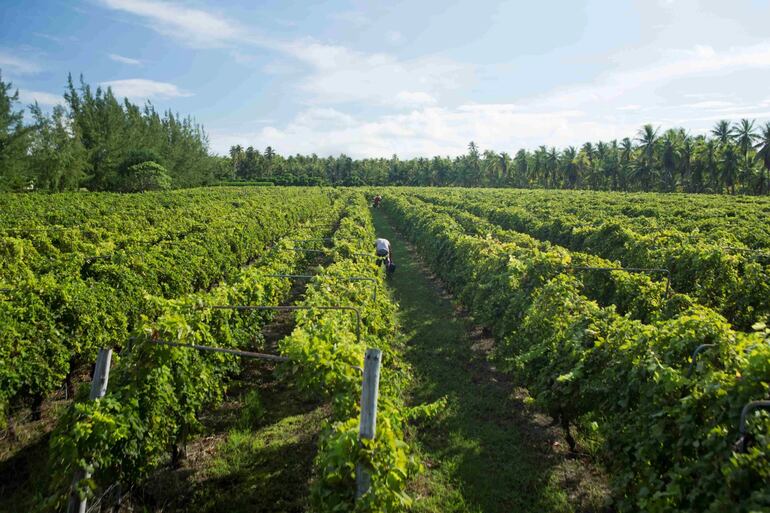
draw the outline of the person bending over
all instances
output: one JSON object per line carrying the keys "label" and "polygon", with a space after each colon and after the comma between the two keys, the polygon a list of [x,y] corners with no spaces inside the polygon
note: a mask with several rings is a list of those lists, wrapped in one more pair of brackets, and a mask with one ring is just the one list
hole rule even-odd
{"label": "person bending over", "polygon": [[384,263],[388,266],[392,261],[392,250],[390,242],[386,239],[382,238],[377,238],[375,242],[376,255],[382,259],[378,259],[378,264]]}

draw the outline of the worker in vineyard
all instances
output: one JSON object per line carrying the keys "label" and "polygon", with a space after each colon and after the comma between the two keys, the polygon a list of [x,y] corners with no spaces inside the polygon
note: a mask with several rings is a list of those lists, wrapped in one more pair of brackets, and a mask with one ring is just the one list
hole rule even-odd
{"label": "worker in vineyard", "polygon": [[379,195],[375,195],[373,201],[373,206],[378,209],[382,200],[382,197],[378,194]]}
{"label": "worker in vineyard", "polygon": [[392,260],[392,248],[390,243],[387,239],[381,238],[377,238],[375,241],[375,248],[377,257],[381,257],[378,260],[378,265],[384,263],[388,272],[392,272],[395,267]]}

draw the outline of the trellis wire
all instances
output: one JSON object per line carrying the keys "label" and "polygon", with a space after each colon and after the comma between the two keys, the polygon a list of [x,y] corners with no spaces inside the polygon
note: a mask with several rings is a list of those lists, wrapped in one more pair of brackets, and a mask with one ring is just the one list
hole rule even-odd
{"label": "trellis wire", "polygon": [[312,310],[326,310],[349,311],[354,313],[356,318],[356,337],[359,344],[361,343],[361,316],[360,312],[357,308],[350,306],[318,306],[296,305],[203,305],[196,308],[200,309],[227,310],[250,311],[264,311],[268,310],[285,311]]}
{"label": "trellis wire", "polygon": [[190,344],[151,339],[151,342],[156,344],[177,347],[190,348],[210,352],[223,353],[252,358],[269,360],[281,362],[289,361],[289,358],[278,355],[267,354],[228,348],[216,347],[194,344]]}

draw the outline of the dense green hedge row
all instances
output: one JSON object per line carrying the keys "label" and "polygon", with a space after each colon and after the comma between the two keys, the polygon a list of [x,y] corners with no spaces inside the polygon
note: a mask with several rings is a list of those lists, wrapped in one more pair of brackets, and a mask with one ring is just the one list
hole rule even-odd
{"label": "dense green hedge row", "polygon": [[[538,404],[566,426],[576,426],[596,443],[612,477],[617,508],[623,511],[673,512],[677,511],[746,512],[770,509],[770,418],[759,413],[749,417],[750,440],[748,453],[736,452],[740,410],[749,400],[767,399],[770,388],[770,342],[763,333],[746,334],[734,331],[721,315],[694,305],[674,317],[644,323],[618,314],[614,306],[602,307],[585,297],[578,277],[557,272],[562,263],[559,252],[520,251],[515,243],[472,236],[448,214],[433,211],[401,196],[389,195],[384,204],[389,214],[479,322],[493,329],[499,338],[496,353],[499,364],[528,388]],[[690,356],[698,344],[713,344],[699,359],[689,374]]]}
{"label": "dense green hedge row", "polygon": [[107,395],[101,400],[76,403],[61,420],[51,440],[52,494],[47,506],[55,509],[62,504],[75,469],[93,470],[95,478],[81,482],[81,492],[86,493],[97,484],[106,485],[118,481],[128,484],[139,482],[187,440],[197,430],[199,413],[221,399],[227,387],[228,379],[239,367],[237,357],[155,344],[156,340],[252,350],[259,344],[261,327],[273,316],[268,312],[245,312],[204,308],[208,305],[282,305],[291,286],[286,280],[267,276],[271,274],[291,274],[300,270],[306,254],[294,250],[294,237],[317,237],[329,234],[323,229],[311,229],[296,225],[291,235],[282,239],[270,249],[256,265],[242,269],[232,285],[224,284],[206,292],[194,293],[175,300],[149,296],[146,301],[152,305],[152,316],[143,318],[143,326],[133,336],[129,345],[121,352],[111,376]]}
{"label": "dense green hedge row", "polygon": [[759,254],[728,250],[724,248],[738,242],[716,242],[706,237],[673,229],[639,233],[629,228],[610,214],[594,213],[597,217],[592,224],[576,224],[572,216],[561,214],[559,210],[537,213],[533,206],[519,206],[501,207],[497,197],[480,194],[465,196],[419,191],[419,197],[434,202],[467,210],[500,226],[559,244],[573,250],[597,255],[609,260],[618,261],[629,267],[661,267],[670,269],[673,290],[689,294],[702,304],[718,310],[739,329],[748,330],[755,322],[765,320],[770,314],[770,262]]}
{"label": "dense green hedge row", "polygon": [[575,252],[535,239],[528,235],[501,228],[485,219],[453,207],[446,207],[425,202],[413,195],[408,199],[420,208],[448,215],[461,226],[466,233],[485,239],[492,239],[508,244],[509,251],[528,266],[546,266],[552,268],[554,274],[563,273],[574,274],[582,286],[581,293],[605,306],[614,305],[620,313],[644,321],[670,318],[695,302],[687,296],[679,293],[666,293],[667,285],[664,273],[633,273],[620,270],[610,272],[580,269],[584,267],[615,268],[621,265],[617,262],[612,262],[590,254]]}
{"label": "dense green hedge row", "polygon": [[[116,214],[108,220],[95,221],[92,228],[71,231],[29,232],[29,238],[6,237],[1,239],[5,249],[12,248],[14,268],[3,287],[11,287],[0,303],[0,409],[5,414],[18,403],[30,400],[36,404],[58,387],[82,362],[94,360],[98,347],[121,347],[128,336],[137,326],[142,316],[157,311],[146,295],[172,298],[210,288],[217,283],[230,281],[239,275],[241,267],[263,255],[267,247],[302,221],[313,219],[319,211],[333,211],[335,194],[319,191],[273,189],[245,194],[243,190],[207,190],[213,199],[206,203],[206,193],[182,195],[188,200],[198,197],[197,212],[191,219],[175,217],[189,211],[189,207],[177,203],[177,193],[168,193],[171,199],[151,194],[130,196],[134,210],[145,214]],[[184,237],[152,245],[131,244],[115,250],[115,241],[136,240],[149,225],[158,224],[164,234],[177,233],[175,222],[184,227]],[[163,215],[158,214],[157,201],[166,201],[178,206]],[[116,197],[123,202],[123,195],[98,195],[107,205]],[[90,260],[96,250],[109,254],[108,258]],[[74,204],[72,195],[52,196],[66,205],[65,196]],[[72,218],[77,218],[81,211],[73,206]]]}
{"label": "dense green hedge row", "polygon": [[639,233],[658,232],[671,229],[688,234],[699,239],[731,246],[744,246],[766,250],[770,245],[770,227],[766,222],[770,209],[770,200],[766,197],[731,196],[719,195],[604,192],[579,190],[565,191],[549,190],[493,189],[477,189],[445,190],[450,195],[474,202],[480,200],[494,202],[499,208],[518,207],[537,219],[547,219],[553,216],[567,220],[572,227],[597,226],[611,219]]}
{"label": "dense green hedge row", "polygon": [[[312,491],[313,511],[372,511],[381,512],[402,511],[413,502],[405,492],[408,481],[420,468],[405,440],[405,423],[411,417],[428,412],[430,408],[407,409],[403,403],[402,393],[407,375],[395,326],[396,305],[386,290],[382,269],[375,265],[372,251],[375,235],[365,198],[356,194],[356,200],[334,236],[332,252],[335,260],[309,284],[303,304],[313,306],[349,305],[359,309],[362,319],[361,343],[357,343],[355,317],[349,312],[325,312],[311,311],[298,313],[296,330],[280,343],[281,351],[295,362],[295,376],[303,385],[326,394],[333,404],[332,420],[325,430],[316,459],[316,478]],[[366,347],[376,347],[383,351],[376,439],[358,444],[361,388],[361,372],[355,367],[362,367]],[[371,471],[371,490],[355,502],[355,468],[360,462]],[[372,283],[367,281],[348,281],[350,276],[374,278],[377,289],[376,300],[373,296]]]}

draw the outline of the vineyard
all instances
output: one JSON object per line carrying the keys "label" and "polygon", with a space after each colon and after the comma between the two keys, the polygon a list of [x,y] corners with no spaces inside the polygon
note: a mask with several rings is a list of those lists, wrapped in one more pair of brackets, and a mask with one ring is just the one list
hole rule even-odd
{"label": "vineyard", "polygon": [[[85,193],[0,195],[0,401],[2,432],[0,510],[26,511],[218,511],[206,490],[221,489],[229,511],[513,511],[770,512],[770,202],[764,198],[505,189],[221,187],[137,194]],[[152,488],[176,468],[206,476],[240,438],[257,456],[247,471],[283,491],[261,498],[233,473],[213,484],[183,479],[185,505]],[[313,464],[305,465],[297,448],[278,451],[288,417],[264,412],[265,406],[295,401],[313,405],[290,419],[303,419]],[[397,271],[389,277],[373,257],[373,240],[386,235],[392,241]],[[237,406],[240,427],[221,434],[223,404]],[[374,193],[383,194],[382,208],[373,209],[369,200]],[[576,476],[555,478],[566,467]]]}

